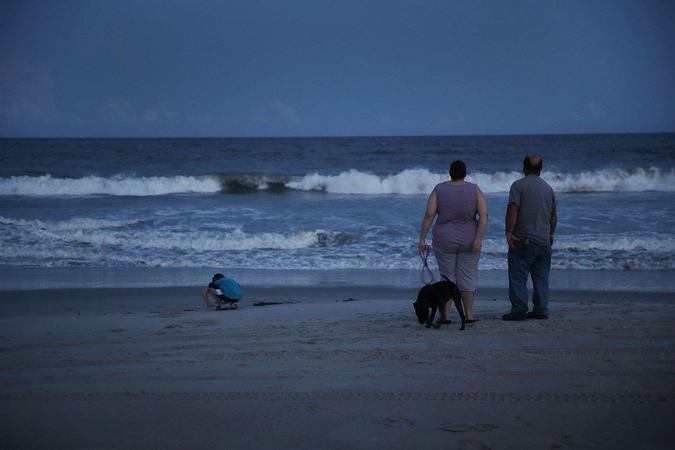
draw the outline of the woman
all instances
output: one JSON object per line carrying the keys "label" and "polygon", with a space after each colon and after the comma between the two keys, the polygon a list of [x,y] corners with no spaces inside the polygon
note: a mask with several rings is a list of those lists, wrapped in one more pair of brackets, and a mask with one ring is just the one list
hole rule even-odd
{"label": "woman", "polygon": [[[467,172],[465,163],[458,160],[451,164],[449,173],[452,180],[437,184],[429,197],[426,212],[422,224],[418,249],[422,250],[426,247],[425,238],[437,214],[438,218],[432,232],[432,242],[433,250],[439,266],[440,273],[456,283],[461,293],[462,301],[465,310],[467,323],[477,322],[472,310],[477,281],[478,264],[488,217],[488,209],[485,197],[478,185],[464,181]],[[450,301],[441,313],[441,322],[449,323],[448,317]]]}

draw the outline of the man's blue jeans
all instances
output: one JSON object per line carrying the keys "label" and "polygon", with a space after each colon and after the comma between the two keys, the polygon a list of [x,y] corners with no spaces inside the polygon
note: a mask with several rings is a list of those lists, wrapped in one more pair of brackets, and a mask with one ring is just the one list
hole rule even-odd
{"label": "man's blue jeans", "polygon": [[528,312],[528,291],[527,287],[528,275],[531,276],[533,287],[533,313],[548,315],[549,285],[549,277],[551,262],[552,249],[550,245],[538,245],[531,242],[527,244],[521,241],[515,243],[515,250],[509,247],[508,258],[509,295],[512,306],[511,313]]}

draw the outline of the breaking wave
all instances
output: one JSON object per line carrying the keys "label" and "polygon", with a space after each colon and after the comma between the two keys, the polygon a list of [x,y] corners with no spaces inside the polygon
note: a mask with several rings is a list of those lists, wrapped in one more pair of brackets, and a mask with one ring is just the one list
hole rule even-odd
{"label": "breaking wave", "polygon": [[[155,196],[175,194],[199,194],[225,192],[232,194],[244,194],[262,191],[282,192],[301,191],[348,195],[427,195],[435,185],[448,179],[446,173],[433,173],[425,169],[408,169],[396,174],[375,174],[352,169],[335,175],[324,175],[315,173],[298,176],[271,174],[217,174],[198,176],[146,177],[132,177],[116,176],[108,178],[92,176],[80,178],[54,178],[50,175],[36,176],[18,176],[0,179],[0,195],[33,196],[81,196],[100,195],[123,196]],[[652,191],[675,192],[675,169],[637,168],[633,169],[606,169],[571,174],[567,173],[545,172],[542,176],[558,193],[629,192],[643,192]],[[484,193],[507,193],[512,182],[523,176],[519,172],[473,173],[467,176],[467,180],[478,184]]]}
{"label": "breaking wave", "polygon": [[[47,267],[67,266],[140,267],[230,267],[264,269],[419,269],[420,262],[415,239],[404,236],[379,240],[361,237],[346,231],[328,231],[321,229],[296,230],[287,232],[247,232],[231,226],[221,230],[161,228],[136,220],[113,220],[77,218],[62,221],[18,220],[0,216],[0,226],[4,230],[0,240],[0,265]],[[638,236],[591,235],[561,236],[555,242],[553,264],[554,269],[616,270],[620,269],[675,270],[675,237],[667,233]],[[480,269],[506,269],[506,244],[503,238],[484,239]]]}
{"label": "breaking wave", "polygon": [[90,176],[79,178],[53,178],[50,174],[37,177],[23,176],[16,176],[0,180],[0,195],[37,196],[80,196],[101,195],[124,196],[154,196],[184,193],[211,193],[221,191],[220,180],[207,177],[176,176],[170,177],[141,177],[141,178],[117,176],[109,178]]}
{"label": "breaking wave", "polygon": [[[100,220],[79,218],[64,221],[16,220],[0,216],[0,224],[5,226],[7,241],[2,256],[8,256],[8,249],[12,244],[11,233],[22,230],[24,241],[34,240],[35,244],[55,242],[74,244],[81,246],[114,246],[135,249],[186,251],[230,251],[263,249],[264,250],[293,250],[309,248],[316,245],[321,246],[344,243],[348,238],[344,233],[319,230],[299,231],[288,233],[245,233],[237,228],[227,232],[203,231],[177,231],[137,230],[129,227],[139,222],[135,220],[131,221]],[[19,247],[28,247],[22,243]]]}
{"label": "breaking wave", "polygon": [[[322,191],[335,194],[361,194],[380,195],[393,194],[416,195],[428,194],[435,185],[448,179],[447,174],[432,173],[425,169],[410,169],[396,174],[380,175],[360,172],[355,170],[344,172],[334,176],[314,174],[306,175],[301,179],[287,184],[288,188],[310,191]],[[652,168],[627,170],[623,169],[605,170],[572,174],[549,172],[543,174],[543,178],[548,181],[556,192],[567,193],[613,192],[635,192],[656,191],[675,192],[675,170],[664,170]],[[512,183],[523,176],[519,172],[476,173],[468,175],[466,180],[478,184],[484,193],[507,193]]]}

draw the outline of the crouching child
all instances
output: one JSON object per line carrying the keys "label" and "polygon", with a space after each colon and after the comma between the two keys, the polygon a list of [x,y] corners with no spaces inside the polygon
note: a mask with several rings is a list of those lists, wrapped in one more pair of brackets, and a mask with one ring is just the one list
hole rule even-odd
{"label": "crouching child", "polygon": [[232,310],[237,309],[237,304],[243,297],[243,291],[238,283],[233,279],[225,277],[223,274],[218,273],[213,276],[211,283],[202,292],[202,296],[208,308],[214,306],[209,300],[209,293],[217,303],[216,310]]}

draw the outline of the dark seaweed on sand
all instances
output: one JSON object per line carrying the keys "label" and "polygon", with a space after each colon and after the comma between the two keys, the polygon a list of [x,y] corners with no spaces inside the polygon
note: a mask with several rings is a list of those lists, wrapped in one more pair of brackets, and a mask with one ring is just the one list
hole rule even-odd
{"label": "dark seaweed on sand", "polygon": [[297,302],[270,302],[262,301],[264,302],[259,302],[253,303],[253,306],[263,306],[276,305],[289,304],[293,304]]}

